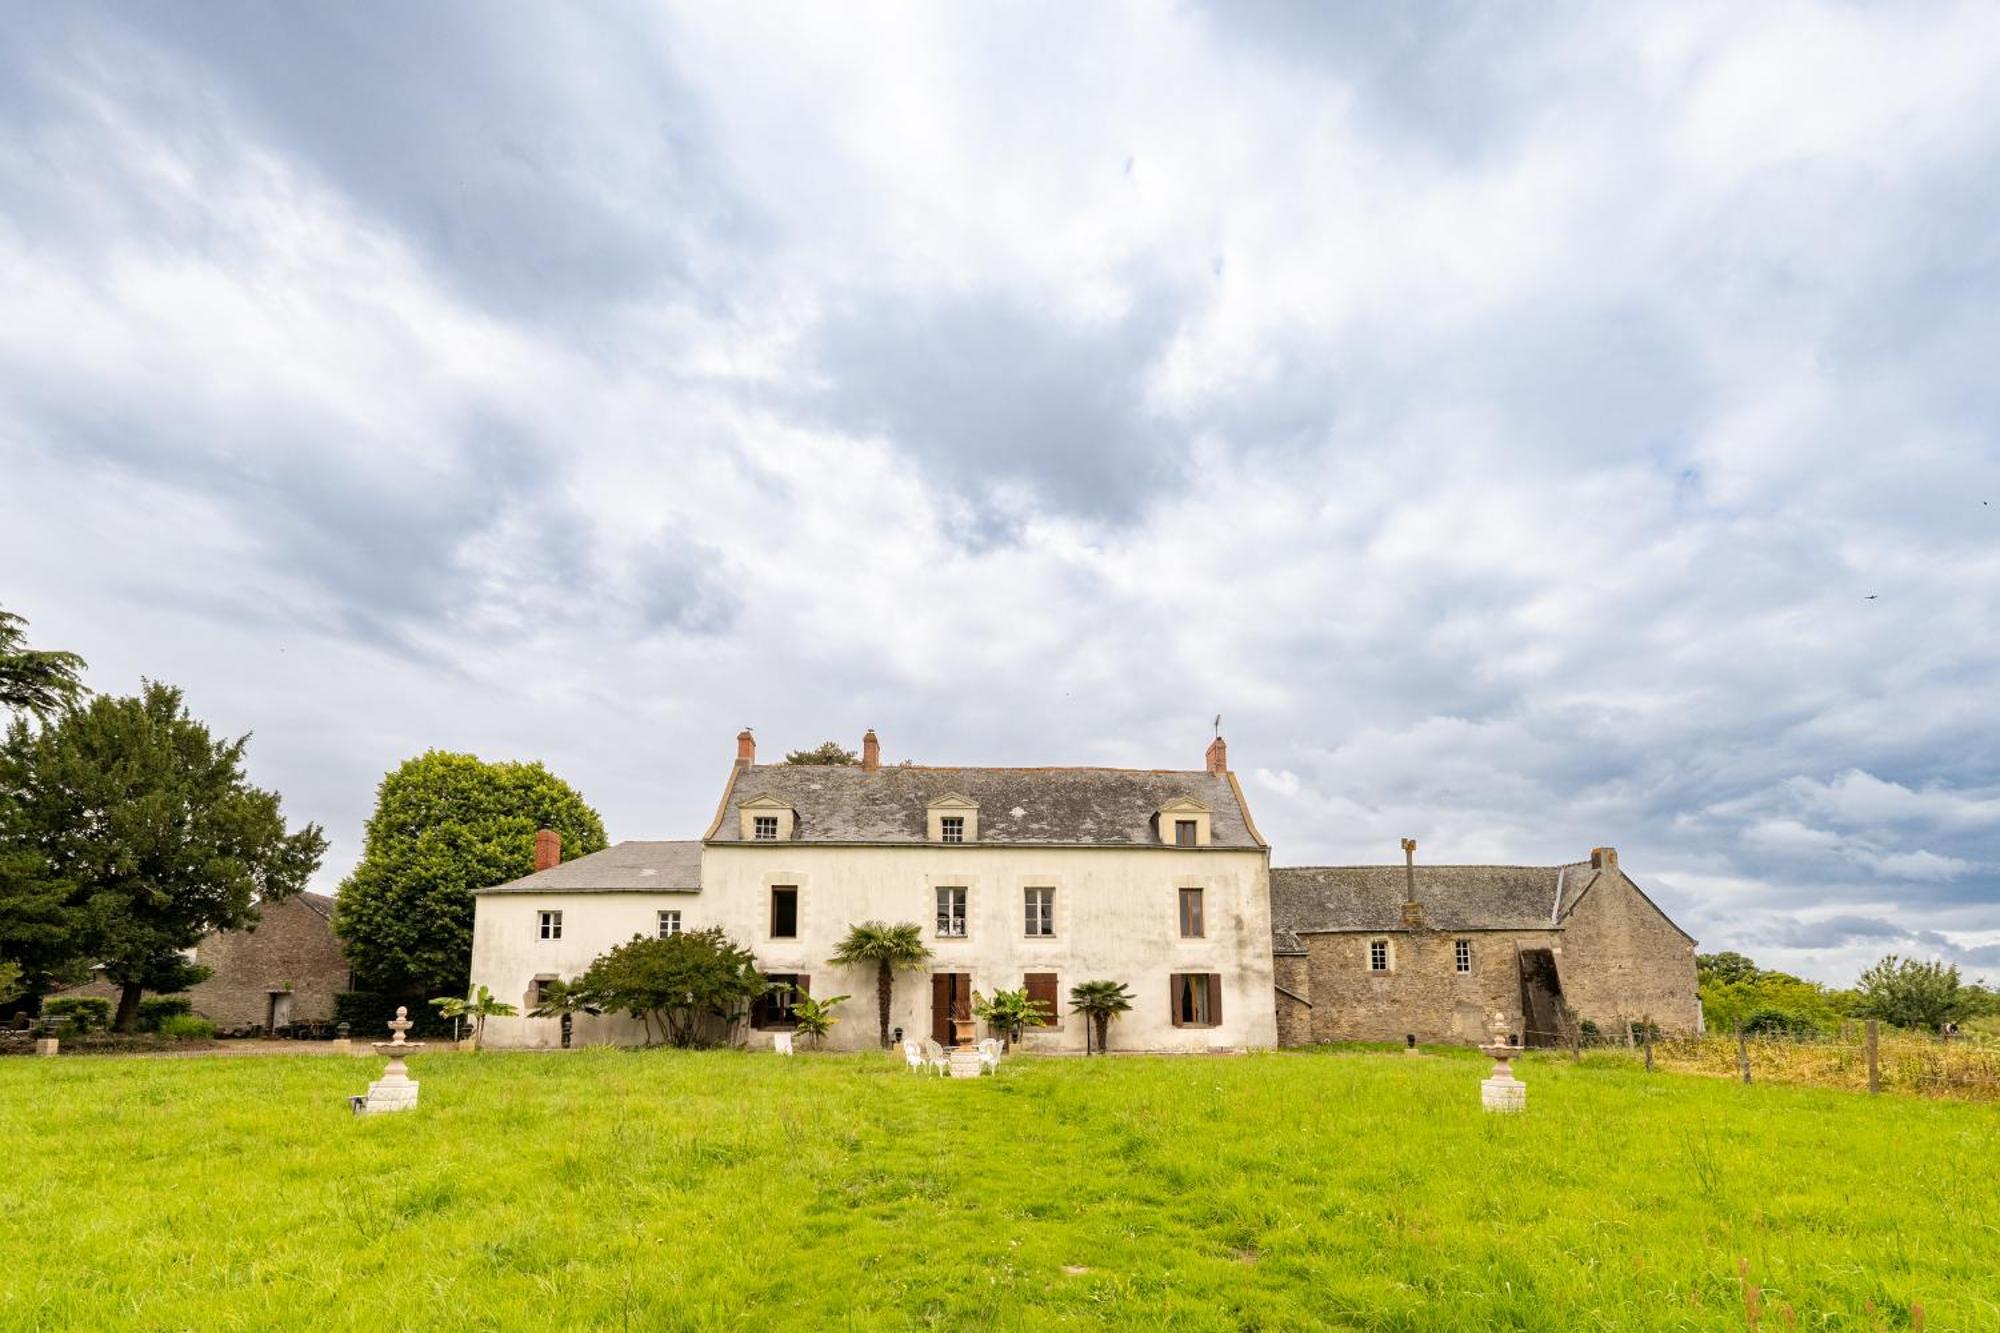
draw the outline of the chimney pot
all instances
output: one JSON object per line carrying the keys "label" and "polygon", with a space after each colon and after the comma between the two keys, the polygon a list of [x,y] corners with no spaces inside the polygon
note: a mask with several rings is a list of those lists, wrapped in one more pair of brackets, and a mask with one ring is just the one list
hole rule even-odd
{"label": "chimney pot", "polygon": [[536,831],[534,847],[534,871],[538,873],[553,868],[561,862],[561,838],[558,832],[549,828],[543,828]]}
{"label": "chimney pot", "polygon": [[1414,873],[1414,853],[1417,848],[1416,840],[1406,837],[1401,839],[1401,846],[1406,858],[1406,904],[1404,913],[1406,924],[1410,924],[1411,909],[1417,909],[1417,924],[1421,924],[1421,909],[1417,907],[1417,894]]}
{"label": "chimney pot", "polygon": [[1207,747],[1205,758],[1206,771],[1212,775],[1221,776],[1226,774],[1228,770],[1226,741],[1218,734]]}
{"label": "chimney pot", "polygon": [[871,727],[865,732],[862,743],[861,767],[864,771],[873,772],[880,768],[880,745],[876,734]]}
{"label": "chimney pot", "polygon": [[755,741],[751,730],[747,727],[739,733],[737,740],[738,745],[736,762],[738,767],[746,768],[755,763]]}
{"label": "chimney pot", "polygon": [[1591,855],[1591,864],[1594,869],[1616,869],[1618,865],[1618,855],[1615,848],[1607,847],[1593,848]]}

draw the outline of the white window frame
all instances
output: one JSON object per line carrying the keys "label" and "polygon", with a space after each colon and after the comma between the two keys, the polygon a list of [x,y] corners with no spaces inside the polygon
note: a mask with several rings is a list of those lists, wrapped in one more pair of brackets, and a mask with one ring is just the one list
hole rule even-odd
{"label": "white window frame", "polygon": [[562,937],[563,912],[559,909],[543,909],[538,911],[538,938],[544,941],[560,941]]}
{"label": "white window frame", "polygon": [[661,909],[656,912],[657,938],[668,938],[681,932],[683,928],[681,909]]}
{"label": "white window frame", "polygon": [[777,815],[752,814],[753,841],[778,841],[779,823]]}
{"label": "white window frame", "polygon": [[1029,938],[1051,938],[1055,935],[1054,912],[1055,889],[1051,886],[1029,886],[1024,888],[1024,937]]}
{"label": "white window frame", "polygon": [[1457,939],[1454,944],[1454,954],[1456,973],[1466,976],[1472,972],[1472,952],[1470,939]]}
{"label": "white window frame", "polygon": [[[965,886],[937,886],[935,892],[937,908],[936,938],[967,938],[969,934],[969,889]],[[946,895],[956,895],[955,900]]]}
{"label": "white window frame", "polygon": [[1368,941],[1367,950],[1368,970],[1372,973],[1386,973],[1392,970],[1393,962],[1393,953],[1390,941],[1385,938],[1375,938]]}
{"label": "white window frame", "polygon": [[965,817],[958,815],[940,816],[940,842],[951,844],[962,844],[965,840]]}

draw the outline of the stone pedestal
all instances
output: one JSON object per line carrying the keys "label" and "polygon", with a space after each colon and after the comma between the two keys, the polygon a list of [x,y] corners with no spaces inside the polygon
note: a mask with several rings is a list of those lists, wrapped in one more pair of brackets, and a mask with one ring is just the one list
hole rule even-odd
{"label": "stone pedestal", "polygon": [[335,1053],[347,1054],[353,1052],[353,1043],[351,1039],[343,1037],[333,1039],[329,1043],[329,1049]]}
{"label": "stone pedestal", "polygon": [[968,1047],[953,1048],[949,1053],[948,1070],[952,1078],[976,1078],[981,1075],[982,1063],[977,1049]]}
{"label": "stone pedestal", "polygon": [[372,1043],[376,1050],[389,1056],[389,1063],[382,1078],[370,1084],[366,1095],[349,1099],[356,1114],[374,1114],[409,1110],[417,1108],[420,1084],[409,1078],[404,1058],[407,1053],[420,1049],[423,1043],[407,1043],[405,1033],[413,1025],[407,1018],[407,1007],[398,1007],[396,1019],[388,1024],[393,1034],[393,1041]]}
{"label": "stone pedestal", "polygon": [[1481,1101],[1483,1110],[1490,1113],[1518,1113],[1526,1111],[1526,1087],[1512,1074],[1511,1061],[1522,1052],[1508,1040],[1505,1016],[1496,1011],[1492,1017],[1491,1044],[1478,1048],[1495,1061],[1491,1075],[1481,1083]]}
{"label": "stone pedestal", "polygon": [[40,1056],[56,1056],[59,1051],[59,1039],[54,1037],[37,1038],[35,1045],[35,1053]]}

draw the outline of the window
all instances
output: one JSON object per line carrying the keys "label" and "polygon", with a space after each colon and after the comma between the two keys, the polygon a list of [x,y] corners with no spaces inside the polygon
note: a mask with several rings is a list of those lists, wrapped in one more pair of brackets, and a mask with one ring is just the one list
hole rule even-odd
{"label": "window", "polygon": [[753,817],[753,840],[777,840],[779,822],[776,815],[758,815]]}
{"label": "window", "polygon": [[659,938],[666,938],[680,933],[682,928],[681,915],[680,910],[660,910],[657,914],[657,933]]}
{"label": "window", "polygon": [[1025,890],[1025,934],[1030,937],[1050,937],[1054,935],[1053,914],[1053,902],[1054,888],[1032,887]]}
{"label": "window", "polygon": [[1469,940],[1460,939],[1455,942],[1455,959],[1456,971],[1461,974],[1468,974],[1472,971],[1471,962],[1471,946]]}
{"label": "window", "polygon": [[538,1008],[545,1003],[548,997],[548,988],[560,979],[552,976],[537,976],[533,981],[529,999],[531,1008]]}
{"label": "window", "polygon": [[965,822],[963,816],[943,816],[940,820],[940,841],[947,843],[960,843],[964,842]]}
{"label": "window", "polygon": [[940,887],[936,889],[937,912],[937,935],[941,937],[964,937],[967,933],[967,889],[963,887]]}
{"label": "window", "polygon": [[1369,942],[1369,970],[1375,972],[1386,972],[1389,968],[1389,945],[1386,939],[1376,939]]}
{"label": "window", "polygon": [[1203,890],[1199,888],[1182,888],[1179,892],[1179,915],[1180,933],[1183,938],[1196,938],[1205,936],[1203,904]]}
{"label": "window", "polygon": [[1221,1021],[1221,977],[1216,974],[1171,974],[1170,979],[1173,1024],[1178,1027],[1197,1026],[1217,1026]]}
{"label": "window", "polygon": [[770,933],[772,938],[796,938],[798,933],[798,889],[794,886],[774,886],[771,891],[771,922]]}
{"label": "window", "polygon": [[753,1028],[767,1028],[788,1029],[796,1026],[795,1001],[799,995],[809,994],[809,977],[802,974],[764,974],[764,979],[775,987],[752,1001],[750,1020]]}
{"label": "window", "polygon": [[562,912],[558,910],[552,911],[544,910],[539,913],[539,937],[543,940],[560,940],[562,936]]}
{"label": "window", "polygon": [[1197,822],[1193,820],[1176,820],[1174,825],[1175,829],[1175,845],[1183,847],[1192,847],[1197,845]]}
{"label": "window", "polygon": [[1062,1013],[1059,998],[1058,973],[1026,973],[1022,980],[1029,1000],[1037,1006],[1045,1027],[1060,1028]]}

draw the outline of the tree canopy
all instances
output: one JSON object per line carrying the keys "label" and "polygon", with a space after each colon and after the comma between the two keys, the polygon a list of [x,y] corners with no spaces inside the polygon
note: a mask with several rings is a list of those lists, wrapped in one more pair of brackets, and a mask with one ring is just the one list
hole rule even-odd
{"label": "tree canopy", "polygon": [[606,1010],[625,1012],[643,1021],[650,1036],[657,1028],[661,1038],[677,1046],[692,1046],[702,1041],[704,1017],[727,1023],[742,1015],[754,999],[771,989],[750,951],[732,941],[720,927],[656,937],[638,936],[598,957],[573,986]]}
{"label": "tree canopy", "polygon": [[317,824],[287,830],[277,794],[250,786],[242,768],[248,737],[220,741],[186,711],[180,690],[149,681],[137,697],[99,697],[37,730],[17,718],[0,749],[0,908],[25,910],[29,918],[6,925],[8,954],[46,976],[80,961],[95,963],[122,989],[117,1025],[131,1028],[143,989],[180,990],[202,976],[181,955],[211,931],[241,928],[258,920],[258,904],[296,895],[319,865],[327,843]]}
{"label": "tree canopy", "polygon": [[850,766],[859,763],[855,752],[843,748],[836,741],[828,740],[813,749],[789,751],[784,760],[786,764],[808,766]]}
{"label": "tree canopy", "polygon": [[1902,1027],[1934,1029],[1966,1017],[1976,1006],[1961,981],[1958,966],[1900,958],[1892,953],[1862,973],[1856,987],[1859,994],[1858,1013]]}
{"label": "tree canopy", "polygon": [[334,921],[361,987],[394,995],[464,995],[468,990],[476,890],[531,874],[536,831],[545,827],[560,833],[564,860],[601,850],[608,844],[601,819],[574,789],[539,763],[485,762],[472,755],[433,750],[403,763],[380,783],[375,811],[366,825],[362,859],[338,892]]}
{"label": "tree canopy", "polygon": [[26,645],[25,629],[27,622],[21,617],[0,609],[0,708],[46,717],[75,703],[87,693],[79,675],[86,664],[80,656],[66,651],[30,650]]}

